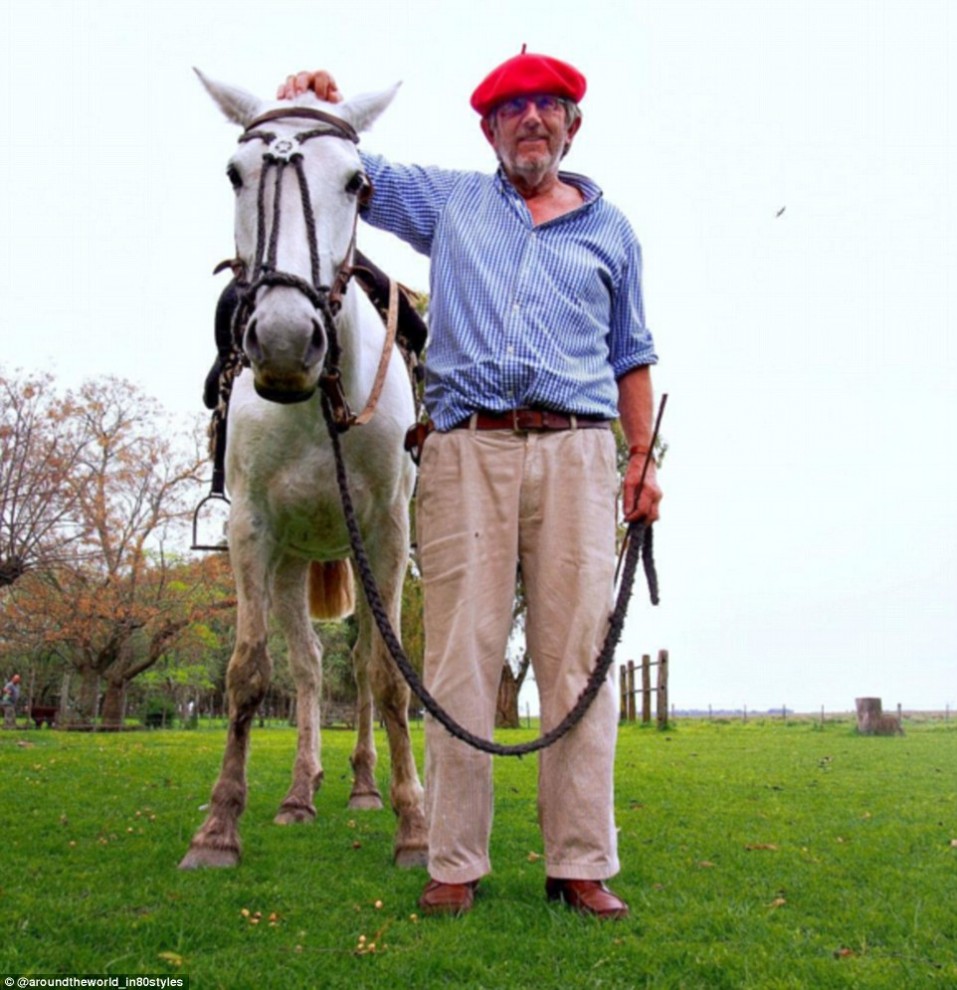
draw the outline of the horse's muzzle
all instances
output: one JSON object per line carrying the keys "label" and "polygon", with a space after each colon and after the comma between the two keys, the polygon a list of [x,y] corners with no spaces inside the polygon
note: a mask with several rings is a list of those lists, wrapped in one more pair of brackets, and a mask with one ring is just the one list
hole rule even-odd
{"label": "horse's muzzle", "polygon": [[290,405],[308,401],[316,392],[316,386],[306,389],[282,389],[260,384],[254,381],[254,387],[257,394],[265,400],[279,404]]}

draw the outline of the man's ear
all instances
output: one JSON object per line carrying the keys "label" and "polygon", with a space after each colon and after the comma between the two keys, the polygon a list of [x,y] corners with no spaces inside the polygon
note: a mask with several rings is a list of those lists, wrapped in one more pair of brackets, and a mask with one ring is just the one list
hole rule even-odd
{"label": "man's ear", "polygon": [[573,140],[581,125],[582,121],[582,117],[578,116],[568,128],[567,135],[562,156],[563,157],[568,154],[572,146]]}
{"label": "man's ear", "polygon": [[494,129],[491,123],[491,116],[487,116],[482,118],[480,125],[483,133],[490,144],[494,147],[495,143]]}

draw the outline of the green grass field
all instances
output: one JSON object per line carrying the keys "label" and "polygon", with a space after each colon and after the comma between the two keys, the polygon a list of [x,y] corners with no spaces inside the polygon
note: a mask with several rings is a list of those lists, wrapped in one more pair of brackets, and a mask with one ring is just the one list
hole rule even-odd
{"label": "green grass field", "polygon": [[[591,988],[957,988],[957,723],[910,724],[904,738],[858,738],[850,723],[751,723],[681,722],[669,733],[624,726],[619,737],[618,816],[623,871],[613,886],[630,902],[634,916],[623,923],[597,923],[546,903],[535,811],[535,759],[496,761],[495,872],[483,882],[473,913],[460,919],[416,917],[424,871],[399,872],[390,865],[392,815],[347,811],[351,732],[324,734],[325,785],[318,799],[319,819],[310,826],[280,828],[270,822],[288,783],[295,737],[286,727],[254,732],[250,772],[250,803],[242,823],[245,859],[235,871],[182,873],[175,868],[202,816],[221,759],[223,730],[85,735],[47,731],[0,732],[0,974],[186,974],[192,988]],[[380,737],[380,784],[386,785],[388,753]],[[513,742],[531,733],[508,733]]]}

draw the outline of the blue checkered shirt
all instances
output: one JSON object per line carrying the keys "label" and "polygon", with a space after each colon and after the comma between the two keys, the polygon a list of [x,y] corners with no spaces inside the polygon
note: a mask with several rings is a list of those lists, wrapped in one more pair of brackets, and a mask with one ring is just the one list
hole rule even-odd
{"label": "blue checkered shirt", "polygon": [[426,406],[437,428],[445,431],[478,410],[497,412],[524,406],[543,407],[565,413],[612,419],[617,416],[617,379],[635,367],[656,363],[653,340],[643,318],[641,248],[625,216],[603,198],[600,188],[586,177],[563,172],[560,178],[580,188],[586,202],[579,208],[536,227],[523,200],[500,169],[495,175],[391,164],[379,156],[362,153],[362,161],[376,192],[362,216],[372,225],[391,232],[431,259],[428,357],[426,364]]}

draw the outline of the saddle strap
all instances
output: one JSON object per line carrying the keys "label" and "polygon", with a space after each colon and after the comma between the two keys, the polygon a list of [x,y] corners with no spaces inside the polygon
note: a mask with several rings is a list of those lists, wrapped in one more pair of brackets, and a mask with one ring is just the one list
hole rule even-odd
{"label": "saddle strap", "polygon": [[352,418],[353,425],[361,426],[365,424],[372,418],[383,388],[396,337],[398,322],[399,294],[398,285],[394,279],[389,280],[389,299],[387,317],[385,327],[385,340],[372,390],[364,408],[360,413]]}

